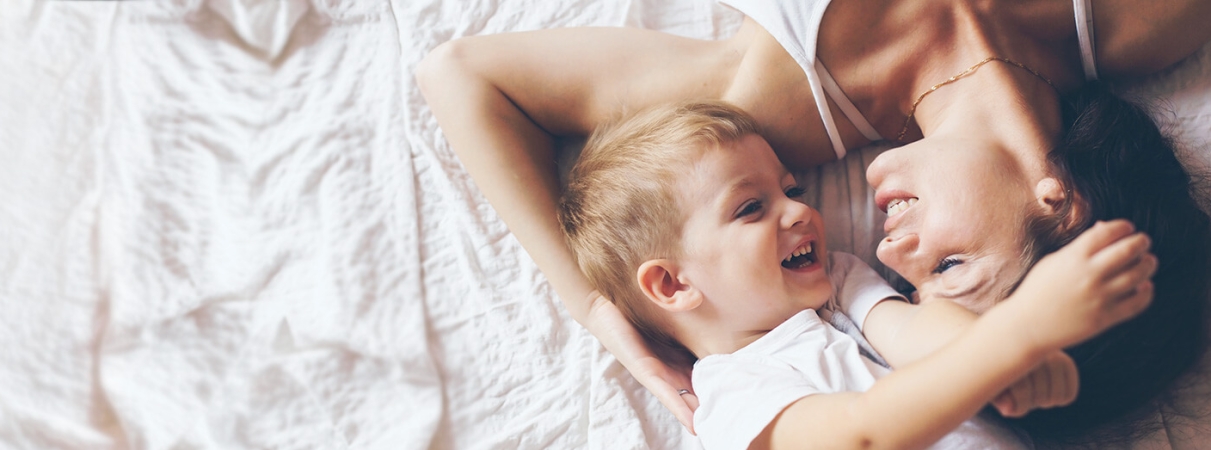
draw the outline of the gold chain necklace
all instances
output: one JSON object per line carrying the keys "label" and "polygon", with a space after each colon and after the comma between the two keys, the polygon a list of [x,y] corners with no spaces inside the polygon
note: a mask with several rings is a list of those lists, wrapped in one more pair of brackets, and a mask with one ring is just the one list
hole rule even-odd
{"label": "gold chain necklace", "polygon": [[941,87],[952,83],[965,76],[970,74],[982,66],[992,61],[1000,61],[1018,67],[1027,71],[1039,78],[1058,91],[1053,82],[1035,70],[1021,63],[1002,57],[990,56],[942,82],[934,85],[924,92],[915,100],[905,121],[902,129],[897,138],[897,141],[902,141],[908,130],[910,123],[913,121],[916,109],[922,100],[928,95]]}

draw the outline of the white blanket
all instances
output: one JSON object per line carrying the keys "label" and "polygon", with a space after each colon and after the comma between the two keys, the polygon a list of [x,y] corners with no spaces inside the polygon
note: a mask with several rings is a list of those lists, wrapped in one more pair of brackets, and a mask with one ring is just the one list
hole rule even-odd
{"label": "white blanket", "polygon": [[[474,0],[453,1],[201,0],[117,2],[60,2],[20,0],[0,6],[0,448],[69,448],[693,448],[697,443],[563,308],[542,276],[484,199],[452,153],[416,87],[412,72],[425,53],[442,42],[461,36],[575,25],[640,26],[696,37],[721,37],[738,26],[739,15],[710,1]],[[830,245],[872,259],[880,221],[861,182],[862,156],[817,171],[817,202],[830,220]],[[1205,149],[1211,138],[1211,50],[1209,46],[1187,63],[1139,87],[1169,100],[1177,133]],[[1211,156],[1202,149],[1190,158],[1206,167]]]}

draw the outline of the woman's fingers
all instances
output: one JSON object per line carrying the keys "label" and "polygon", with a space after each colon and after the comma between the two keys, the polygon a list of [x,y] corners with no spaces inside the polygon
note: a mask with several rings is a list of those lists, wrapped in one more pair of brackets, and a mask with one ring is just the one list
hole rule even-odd
{"label": "woman's fingers", "polygon": [[1020,387],[1013,389],[1014,403],[1014,407],[1009,417],[1020,417],[1030,410],[1037,406],[1037,401],[1040,388],[1038,380],[1039,371],[1035,370],[1018,382]]}
{"label": "woman's fingers", "polygon": [[681,424],[692,434],[696,434],[693,427],[693,410],[697,408],[698,404],[697,398],[691,393],[681,394],[678,392],[672,392],[676,396],[675,400],[671,398],[662,402],[674,415]]}
{"label": "woman's fingers", "polygon": [[1073,360],[1061,351],[1057,351],[1050,359],[1048,372],[1050,389],[1047,403],[1041,406],[1048,408],[1066,405],[1072,402],[1076,398],[1077,371]]}
{"label": "woman's fingers", "polygon": [[1065,393],[1066,395],[1060,405],[1067,405],[1072,403],[1077,398],[1080,388],[1079,371],[1071,357],[1066,354],[1064,356],[1070,369],[1063,372],[1065,379],[1065,385],[1068,389]]}
{"label": "woman's fingers", "polygon": [[995,398],[991,403],[994,408],[1005,417],[1022,417],[1034,409],[1055,407],[1070,404],[1076,397],[1079,386],[1079,377],[1074,361],[1066,354],[1058,350],[1048,356],[1038,367]]}
{"label": "woman's fingers", "polygon": [[688,427],[692,433],[693,432],[692,423],[692,412],[698,408],[699,402],[696,396],[693,392],[689,392],[682,395],[686,403],[690,410],[690,416],[688,419],[691,424],[692,425]]}
{"label": "woman's fingers", "polygon": [[[646,356],[633,361],[631,366],[627,367],[631,374],[655,396],[678,420],[688,430],[693,434],[693,412],[698,406],[698,400],[692,393],[690,368],[677,365],[671,365],[653,356]],[[688,391],[687,395],[682,395],[682,391]]]}
{"label": "woman's fingers", "polygon": [[1038,391],[1039,389],[1037,406],[1041,408],[1049,408],[1057,405],[1058,397],[1063,388],[1061,384],[1057,382],[1063,380],[1060,374],[1061,368],[1057,366],[1053,358],[1048,363],[1045,370],[1040,374],[1040,382],[1036,383]]}
{"label": "woman's fingers", "polygon": [[1015,407],[1013,395],[1013,388],[1011,387],[1000,394],[990,403],[1003,417],[1013,417]]}

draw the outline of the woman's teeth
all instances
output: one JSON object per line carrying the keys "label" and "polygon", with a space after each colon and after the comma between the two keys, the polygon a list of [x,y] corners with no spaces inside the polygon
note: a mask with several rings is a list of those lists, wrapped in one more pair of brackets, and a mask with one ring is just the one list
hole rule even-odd
{"label": "woman's teeth", "polygon": [[887,213],[889,217],[898,214],[914,204],[919,200],[916,198],[910,198],[906,199],[895,199],[888,203],[887,208]]}

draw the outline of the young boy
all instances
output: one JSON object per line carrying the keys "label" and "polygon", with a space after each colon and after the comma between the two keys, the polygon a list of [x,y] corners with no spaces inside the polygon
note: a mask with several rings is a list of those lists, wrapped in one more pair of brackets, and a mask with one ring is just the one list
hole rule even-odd
{"label": "young boy", "polygon": [[[820,213],[794,199],[803,193],[743,112],[724,103],[690,103],[648,111],[594,133],[573,170],[559,208],[562,227],[582,271],[653,343],[696,356],[692,379],[700,404],[693,420],[705,448],[785,448],[806,446],[832,448],[922,448],[937,442],[1028,373],[1051,392],[1005,396],[1001,410],[1020,414],[1034,402],[1046,406],[1069,402],[1075,394],[1075,370],[1060,351],[1142,311],[1151,298],[1150,276],[1157,262],[1147,251],[1147,239],[1124,222],[1100,223],[1064,249],[1040,261],[1009,299],[977,319],[948,301],[916,305],[883,299],[898,297],[874,272],[852,256],[827,257]],[[860,355],[859,341],[825,322],[844,323],[844,311],[897,370],[890,372]],[[989,441],[956,445],[1010,445],[993,437]]]}

